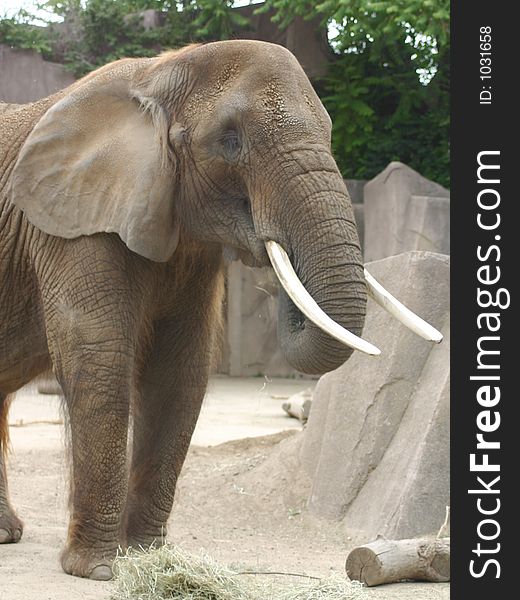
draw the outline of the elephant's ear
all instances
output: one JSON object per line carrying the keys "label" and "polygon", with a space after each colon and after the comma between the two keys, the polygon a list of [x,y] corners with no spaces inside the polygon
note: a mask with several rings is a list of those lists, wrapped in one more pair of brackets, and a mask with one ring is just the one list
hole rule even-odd
{"label": "elephant's ear", "polygon": [[70,238],[102,232],[116,232],[131,250],[154,261],[167,261],[174,251],[178,240],[178,227],[174,215],[174,166],[167,150],[167,122],[162,110],[145,100],[145,109],[133,90],[129,79],[113,77],[94,77],[76,87],[44,114],[24,143],[14,169],[10,193],[13,203],[23,210],[30,222],[45,232],[59,237]]}

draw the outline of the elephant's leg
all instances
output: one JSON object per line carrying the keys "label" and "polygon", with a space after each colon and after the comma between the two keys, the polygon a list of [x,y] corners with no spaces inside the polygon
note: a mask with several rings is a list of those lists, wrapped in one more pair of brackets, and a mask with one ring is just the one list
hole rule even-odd
{"label": "elephant's leg", "polygon": [[102,324],[79,313],[66,321],[61,317],[59,326],[50,323],[49,344],[55,372],[64,392],[68,413],[72,462],[70,507],[71,511],[67,543],[61,557],[62,567],[68,574],[95,579],[108,579],[112,577],[111,564],[120,543],[121,521],[126,501],[127,483],[126,459],[129,407],[134,379],[133,349],[124,332],[133,329],[133,323],[117,324],[117,315],[104,315]]}
{"label": "elephant's leg", "polygon": [[156,325],[152,354],[142,375],[141,396],[134,417],[133,451],[126,519],[126,536],[128,546],[147,546],[154,542],[161,544],[166,534],[166,524],[172,507],[176,485],[193,433],[206,389],[209,371],[212,340],[210,335],[197,336],[198,325],[196,316],[194,322],[182,324],[162,322]]}
{"label": "elephant's leg", "polygon": [[9,501],[5,460],[5,443],[7,440],[7,425],[8,399],[0,393],[0,544],[18,542],[22,536],[23,528],[23,524],[16,515]]}

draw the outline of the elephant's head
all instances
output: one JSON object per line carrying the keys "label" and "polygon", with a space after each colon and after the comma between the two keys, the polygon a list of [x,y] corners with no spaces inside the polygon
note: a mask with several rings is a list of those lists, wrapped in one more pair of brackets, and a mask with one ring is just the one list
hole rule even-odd
{"label": "elephant's head", "polygon": [[[281,295],[280,341],[292,366],[309,373],[322,373],[340,366],[356,347],[376,354],[377,350],[358,338],[363,328],[367,292],[357,232],[349,196],[330,150],[331,121],[295,57],[281,46],[261,42],[233,41],[194,46],[151,59],[127,59],[106,66],[71,86],[41,118],[23,146],[12,179],[12,198],[32,223],[49,234],[69,238],[101,232],[116,232],[131,250],[153,261],[168,261],[182,239],[189,238],[226,247],[250,264],[267,265],[271,259],[291,298]],[[346,337],[352,348],[338,340]]]}

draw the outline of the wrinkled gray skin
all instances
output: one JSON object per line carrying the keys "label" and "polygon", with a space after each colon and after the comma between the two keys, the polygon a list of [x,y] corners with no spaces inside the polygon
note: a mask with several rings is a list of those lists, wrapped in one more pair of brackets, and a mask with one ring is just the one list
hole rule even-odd
{"label": "wrinkled gray skin", "polygon": [[[330,151],[330,120],[296,59],[284,48],[262,42],[230,41],[189,48],[151,59],[128,59],[108,65],[53,96],[29,105],[3,105],[0,110],[0,436],[6,443],[8,396],[41,372],[52,368],[64,391],[70,423],[72,457],[71,516],[67,543],[62,555],[63,570],[74,575],[101,579],[111,577],[111,562],[119,545],[146,545],[162,537],[172,505],[176,483],[200,409],[219,331],[223,294],[223,248],[231,248],[247,264],[268,265],[263,240],[276,240],[286,249],[304,286],[331,317],[359,336],[364,322],[366,295],[359,244],[349,197]],[[282,295],[279,336],[285,354],[294,367],[308,373],[324,373],[341,365],[352,352],[319,331]],[[4,462],[0,458],[0,543],[19,541],[23,526],[9,503]],[[130,412],[133,416],[132,458],[127,470],[127,435]]]}

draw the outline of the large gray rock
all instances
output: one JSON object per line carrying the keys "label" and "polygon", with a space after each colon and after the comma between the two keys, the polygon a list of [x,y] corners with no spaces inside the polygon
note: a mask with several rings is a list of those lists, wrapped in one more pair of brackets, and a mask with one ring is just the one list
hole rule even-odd
{"label": "large gray rock", "polygon": [[379,534],[394,538],[408,538],[436,532],[442,524],[449,498],[449,256],[426,252],[410,252],[368,264],[367,269],[407,306],[443,332],[445,339],[440,345],[433,345],[412,333],[373,302],[369,301],[367,321],[363,337],[381,348],[382,356],[375,358],[357,353],[341,368],[321,378],[314,394],[312,409],[299,451],[301,462],[312,483],[308,504],[312,513],[325,518],[343,520],[347,529],[370,540]]}
{"label": "large gray rock", "polygon": [[449,190],[425,178],[409,167],[399,162],[391,162],[387,168],[364,186],[364,256],[367,261],[375,260],[413,250],[424,250],[446,254],[450,254],[450,207]]}

